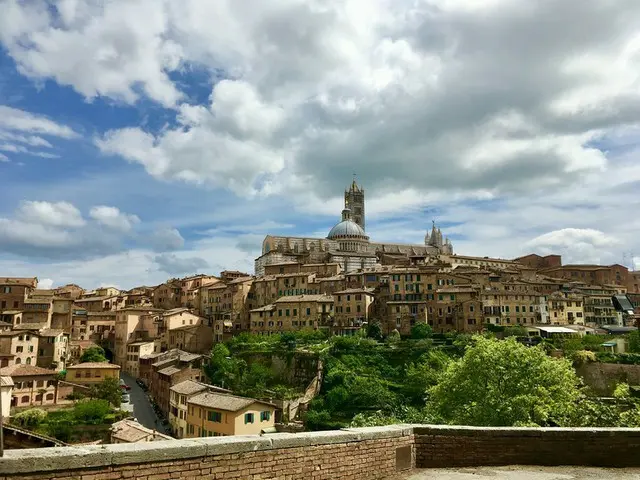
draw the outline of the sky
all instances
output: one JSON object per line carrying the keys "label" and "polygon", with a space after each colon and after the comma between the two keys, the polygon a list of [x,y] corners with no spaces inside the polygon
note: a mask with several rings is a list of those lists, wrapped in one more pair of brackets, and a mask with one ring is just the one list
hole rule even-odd
{"label": "sky", "polygon": [[355,173],[366,194],[367,232],[372,240],[421,244],[434,219],[460,254],[513,258],[530,252],[562,254],[564,263],[620,263],[640,269],[640,2],[634,0],[271,0],[0,0],[0,270],[3,276],[38,276],[43,288],[74,282],[85,287],[155,285],[171,277],[233,269],[251,272],[265,234],[324,237],[340,217],[343,193]]}

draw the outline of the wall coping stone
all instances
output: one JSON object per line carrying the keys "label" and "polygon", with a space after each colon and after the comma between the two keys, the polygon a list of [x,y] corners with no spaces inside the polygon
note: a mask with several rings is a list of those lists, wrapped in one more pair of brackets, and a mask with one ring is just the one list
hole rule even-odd
{"label": "wall coping stone", "polygon": [[66,471],[78,469],[167,461],[269,450],[367,441],[416,435],[426,437],[449,436],[506,437],[512,436],[539,437],[545,436],[558,437],[583,434],[588,437],[606,437],[622,434],[629,437],[640,437],[640,429],[618,428],[556,428],[480,427],[438,425],[412,425],[407,424],[379,427],[353,428],[333,431],[293,433],[280,433],[261,436],[257,435],[200,438],[153,442],[43,448],[6,450],[5,455],[0,461],[0,475],[54,471]]}

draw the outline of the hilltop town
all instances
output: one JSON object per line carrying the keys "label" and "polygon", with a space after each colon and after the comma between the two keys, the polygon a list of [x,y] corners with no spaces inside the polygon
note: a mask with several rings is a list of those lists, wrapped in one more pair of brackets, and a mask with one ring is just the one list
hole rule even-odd
{"label": "hilltop town", "polygon": [[[354,182],[345,192],[345,205],[341,219],[323,239],[266,235],[261,256],[255,260],[255,274],[231,271],[169,279],[159,286],[141,286],[125,291],[110,286],[88,290],[72,283],[52,289],[38,289],[38,278],[0,277],[0,371],[10,392],[2,408],[5,416],[30,408],[62,405],[108,378],[127,378],[145,390],[165,428],[156,432],[157,420],[138,423],[130,418],[115,424],[116,437],[153,439],[245,433],[259,433],[274,427],[276,412],[279,421],[293,420],[296,412],[283,414],[271,390],[229,385],[233,380],[206,373],[215,360],[216,345],[228,345],[238,339],[283,338],[287,335],[314,335],[318,338],[368,336],[411,338],[417,326],[426,325],[434,335],[472,334],[516,328],[525,337],[550,338],[556,335],[620,335],[637,330],[640,302],[640,272],[630,271],[623,265],[563,265],[561,256],[532,254],[513,259],[465,256],[454,253],[452,242],[434,225],[426,234],[423,246],[371,242],[365,230],[364,190]],[[221,408],[238,414],[238,428],[209,429],[194,419],[209,415],[212,424],[219,423]],[[303,380],[311,383],[311,389],[299,388],[298,396],[309,401],[321,388],[315,370]],[[624,352],[624,343],[612,343],[611,350]],[[243,390],[240,396],[225,386]],[[94,353],[99,352],[98,361],[91,361]],[[212,385],[212,376],[222,384]]]}

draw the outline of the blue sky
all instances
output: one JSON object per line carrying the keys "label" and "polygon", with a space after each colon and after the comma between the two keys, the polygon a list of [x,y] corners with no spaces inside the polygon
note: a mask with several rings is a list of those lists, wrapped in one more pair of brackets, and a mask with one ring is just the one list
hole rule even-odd
{"label": "blue sky", "polygon": [[[367,232],[376,241],[421,243],[434,218],[460,254],[512,257],[531,252],[562,254],[566,262],[633,263],[631,253],[640,258],[638,203],[639,168],[637,160],[640,72],[635,38],[640,5],[617,6],[571,0],[558,5],[497,0],[481,5],[469,0],[399,2],[339,0],[318,3],[280,0],[262,4],[247,0],[204,2],[197,0],[84,0],[32,1],[0,0],[0,249],[0,269],[7,275],[37,275],[45,285],[75,282],[90,287],[111,283],[126,288],[197,272],[217,273],[225,268],[251,271],[265,234],[324,236],[340,216],[342,193],[355,171],[367,191]],[[599,25],[596,35],[574,25]],[[545,39],[532,45],[531,33]],[[613,20],[602,26],[603,15]]]}

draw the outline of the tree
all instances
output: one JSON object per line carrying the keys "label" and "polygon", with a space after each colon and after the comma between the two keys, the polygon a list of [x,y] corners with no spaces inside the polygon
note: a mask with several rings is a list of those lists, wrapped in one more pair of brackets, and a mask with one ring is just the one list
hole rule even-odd
{"label": "tree", "polygon": [[632,353],[640,353],[640,331],[635,330],[628,334],[629,352]]}
{"label": "tree", "polygon": [[242,376],[242,371],[246,366],[246,362],[231,357],[229,349],[223,343],[217,343],[212,349],[209,359],[209,361],[205,367],[205,371],[211,382],[215,385],[219,385],[225,388],[234,388],[240,380]]}
{"label": "tree", "polygon": [[91,387],[89,395],[91,398],[96,399],[104,400],[116,407],[120,406],[122,398],[122,388],[120,387],[119,380],[115,378],[107,378],[98,384]]}
{"label": "tree", "polygon": [[502,341],[476,336],[472,345],[467,348],[462,358],[451,363],[442,375],[438,384],[428,390],[428,408],[445,423],[485,426],[550,425],[561,424],[571,412],[580,394],[578,387],[579,380],[569,361],[565,359],[555,359],[547,356],[541,347],[525,347],[512,338]]}
{"label": "tree", "polygon": [[383,337],[381,328],[380,323],[376,321],[373,321],[368,324],[367,331],[367,337],[378,341],[382,340]]}
{"label": "tree", "polygon": [[83,353],[80,358],[80,363],[91,362],[106,362],[107,360],[105,355],[105,351],[102,347],[97,346],[93,347],[88,347]]}
{"label": "tree", "polygon": [[526,328],[520,325],[516,325],[518,326],[509,326],[505,327],[503,335],[505,338],[514,336],[515,337],[526,337],[528,336],[528,332]]}
{"label": "tree", "polygon": [[411,328],[411,339],[423,339],[430,338],[432,334],[432,328],[426,323],[418,323]]}
{"label": "tree", "polygon": [[92,400],[87,400],[79,402],[74,406],[73,414],[76,420],[81,423],[97,425],[103,423],[106,417],[111,410],[108,400],[98,399],[94,399]]}

